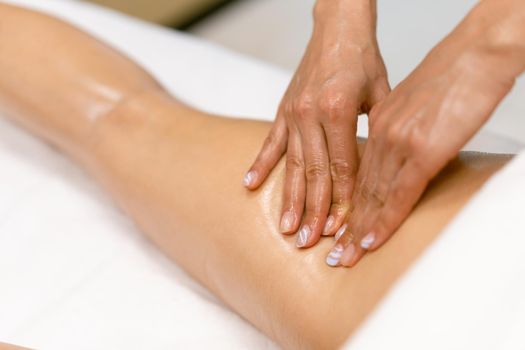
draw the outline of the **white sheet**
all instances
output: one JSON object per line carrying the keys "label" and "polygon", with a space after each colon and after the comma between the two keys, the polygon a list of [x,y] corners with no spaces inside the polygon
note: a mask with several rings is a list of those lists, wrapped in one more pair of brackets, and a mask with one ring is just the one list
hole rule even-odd
{"label": "white sheet", "polygon": [[[235,348],[265,349],[275,347],[267,338],[229,310],[164,257],[142,237],[97,186],[64,157],[29,135],[0,118],[0,306],[0,340],[43,349],[159,349],[179,347],[230,349]],[[50,0],[10,0],[11,4],[22,4],[60,16],[111,43],[147,68],[171,91],[182,99],[210,112],[270,119],[287,84],[290,74],[185,35],[151,25],[81,2]],[[521,144],[485,132],[473,147],[505,152],[518,150]],[[359,134],[366,135],[366,126],[360,124]]]}
{"label": "white sheet", "polygon": [[[38,140],[0,117],[0,340],[41,349],[170,349],[174,348],[261,349],[275,348],[271,341],[226,307],[151,246],[92,181],[65,158]],[[185,100],[209,111],[226,114],[260,116],[271,116],[289,78],[286,73],[176,32],[149,25],[88,4],[65,1],[36,1],[11,1],[47,11],[65,18],[95,34],[105,35],[107,40],[145,66],[173,92]]]}
{"label": "white sheet", "polygon": [[419,260],[389,294],[377,310],[345,348],[362,350],[391,349],[461,350],[465,349],[488,350],[512,350],[525,349],[525,214],[525,152],[523,152],[485,185]]}

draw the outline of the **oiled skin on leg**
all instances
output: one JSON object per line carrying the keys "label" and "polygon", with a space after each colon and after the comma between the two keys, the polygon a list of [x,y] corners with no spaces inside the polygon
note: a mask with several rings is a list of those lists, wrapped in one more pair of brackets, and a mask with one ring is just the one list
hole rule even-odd
{"label": "oiled skin on leg", "polygon": [[[328,349],[337,347],[353,332],[378,303],[398,277],[406,270],[486,179],[506,162],[506,157],[465,154],[453,162],[436,180],[410,217],[386,246],[367,257],[354,269],[332,269],[323,262],[333,240],[326,237],[313,248],[306,250],[295,249],[294,238],[281,235],[277,227],[281,201],[284,164],[280,163],[263,187],[257,192],[248,192],[241,186],[243,171],[253,158],[269,128],[269,123],[228,119],[209,115],[183,105],[163,91],[149,75],[130,61],[94,39],[64,23],[43,15],[0,4],[0,110],[33,132],[71,156],[101,183],[144,232],[168,255],[241,315],[285,348]],[[53,50],[42,51],[42,43],[46,43]]]}
{"label": "oiled skin on leg", "polygon": [[341,344],[374,308],[391,286],[490,175],[505,163],[506,157],[475,154],[464,154],[453,162],[436,180],[410,217],[385,247],[369,256],[353,269],[332,269],[323,261],[334,240],[326,238],[309,250],[297,250],[293,237],[280,235],[277,225],[281,200],[285,164],[280,164],[262,189],[252,194],[241,186],[243,166],[257,153],[260,141],[268,131],[269,124],[212,117],[179,105],[162,95],[143,95],[124,106],[107,119],[98,143],[98,176],[141,227],[164,251],[241,314],[286,348],[334,348]]}

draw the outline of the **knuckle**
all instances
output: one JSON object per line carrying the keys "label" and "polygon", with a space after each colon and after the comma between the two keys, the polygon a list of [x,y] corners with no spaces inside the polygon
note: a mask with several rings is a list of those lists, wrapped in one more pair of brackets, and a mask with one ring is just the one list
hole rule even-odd
{"label": "knuckle", "polygon": [[400,130],[396,127],[392,127],[387,131],[386,136],[386,144],[389,146],[394,146],[402,142],[402,136]]}
{"label": "knuckle", "polygon": [[281,106],[280,107],[281,112],[284,116],[286,120],[286,117],[291,115],[293,114],[294,104],[288,100],[284,102],[283,102]]}
{"label": "knuckle", "polygon": [[419,127],[415,126],[412,130],[408,136],[405,141],[409,153],[415,156],[419,155],[424,151],[427,141],[425,136]]}
{"label": "knuckle", "polygon": [[368,183],[362,183],[360,186],[358,194],[361,200],[365,201],[366,203],[371,196],[371,189]]}
{"label": "knuckle", "polygon": [[405,188],[402,186],[395,186],[395,187],[391,189],[390,194],[389,194],[393,203],[398,203],[402,202],[402,201],[405,196],[406,192],[406,188]]}
{"label": "knuckle", "polygon": [[372,193],[372,197],[376,204],[377,204],[382,207],[383,207],[386,201],[387,196],[388,192],[388,186],[384,184],[378,184],[374,189]]}
{"label": "knuckle", "polygon": [[289,155],[287,156],[286,165],[287,169],[292,170],[304,169],[304,162],[302,158],[295,155]]}
{"label": "knuckle", "polygon": [[271,131],[266,137],[264,141],[263,147],[266,148],[268,148],[276,144],[278,140],[276,135],[274,131]]}
{"label": "knuckle", "polygon": [[340,159],[336,159],[330,162],[330,170],[333,182],[345,183],[350,182],[355,176],[355,167],[349,162],[345,160]]}
{"label": "knuckle", "polygon": [[326,178],[328,176],[327,167],[322,163],[317,161],[306,165],[305,172],[307,180],[311,181],[315,181],[322,178]]}
{"label": "knuckle", "polygon": [[373,201],[381,206],[383,206],[385,202],[385,196],[384,191],[382,191],[376,186],[372,187],[371,185],[367,184],[363,184],[363,185],[359,194],[361,197],[365,202],[369,202]]}
{"label": "knuckle", "polygon": [[329,121],[336,121],[345,116],[348,109],[348,98],[344,94],[340,92],[328,91],[322,95],[318,102],[319,108],[323,114],[327,117]]}
{"label": "knuckle", "polygon": [[310,94],[305,93],[296,98],[293,102],[292,109],[294,115],[301,119],[309,117],[312,113],[314,109],[314,105],[313,98]]}

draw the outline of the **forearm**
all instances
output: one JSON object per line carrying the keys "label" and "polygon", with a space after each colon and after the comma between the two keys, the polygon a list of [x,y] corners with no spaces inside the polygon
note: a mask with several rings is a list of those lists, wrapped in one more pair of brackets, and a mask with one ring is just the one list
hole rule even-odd
{"label": "forearm", "polygon": [[504,80],[514,80],[525,71],[525,3],[520,0],[484,0],[479,3],[451,35],[461,37],[468,38],[468,42],[464,44],[464,49],[467,54],[471,50],[474,64],[480,64],[481,70],[479,74],[484,74]]}
{"label": "forearm", "polygon": [[80,156],[89,146],[91,130],[100,118],[104,117],[122,101],[132,95],[148,89],[158,89],[158,86],[151,77],[135,64],[105,45],[75,28],[55,18],[36,12],[0,3],[0,72],[0,111],[7,115],[63,150],[75,156]]}

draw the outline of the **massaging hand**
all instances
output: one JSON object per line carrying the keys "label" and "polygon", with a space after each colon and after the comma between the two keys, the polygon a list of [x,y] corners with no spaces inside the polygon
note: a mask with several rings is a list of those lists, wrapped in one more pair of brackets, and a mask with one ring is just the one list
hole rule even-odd
{"label": "massaging hand", "polygon": [[[518,50],[513,51],[512,40],[518,38],[513,21],[525,32],[523,10],[520,16],[516,16],[518,8],[503,15],[500,7],[501,20],[493,16],[499,9],[488,6],[510,3],[525,7],[517,1],[488,1],[474,10],[454,32],[430,52],[421,64],[380,104],[374,107],[369,116],[370,133],[361,162],[352,201],[353,212],[347,229],[337,232],[343,235],[328,256],[327,264],[353,266],[367,250],[375,250],[389,238],[407,216],[420,197],[429,182],[479,129],[485,123],[499,103],[512,87],[515,78],[521,71],[525,62],[524,55],[517,55]],[[522,52],[524,46],[518,43]]]}
{"label": "massaging hand", "polygon": [[283,233],[293,233],[298,230],[305,210],[304,218],[297,240],[297,247],[307,247],[317,243],[321,234],[332,235],[347,217],[357,168],[356,134],[357,116],[360,112],[366,112],[388,94],[389,90],[385,69],[375,38],[375,6],[371,6],[369,1],[320,1],[316,5],[314,32],[304,57],[280,105],[274,125],[259,154],[244,180],[245,186],[252,190],[261,185],[286,150],[286,175],[282,216],[280,227]]}

